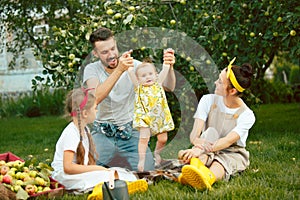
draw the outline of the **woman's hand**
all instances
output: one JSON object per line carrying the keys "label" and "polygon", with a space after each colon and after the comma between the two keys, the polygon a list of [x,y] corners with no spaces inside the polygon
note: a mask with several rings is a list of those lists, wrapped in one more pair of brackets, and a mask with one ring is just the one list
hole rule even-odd
{"label": "woman's hand", "polygon": [[187,164],[188,163],[189,163],[191,158],[196,157],[198,158],[201,154],[203,151],[199,148],[194,148],[190,149],[184,150],[179,151],[178,156],[178,158],[182,160],[183,162]]}

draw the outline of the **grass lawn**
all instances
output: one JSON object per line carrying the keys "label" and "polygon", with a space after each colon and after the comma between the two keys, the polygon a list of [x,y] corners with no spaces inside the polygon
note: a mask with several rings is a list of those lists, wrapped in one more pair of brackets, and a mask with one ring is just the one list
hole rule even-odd
{"label": "grass lawn", "polygon": [[[268,105],[262,105],[254,109],[256,117],[256,122],[250,133],[247,143],[247,148],[250,152],[250,167],[240,176],[235,177],[228,182],[223,181],[215,183],[211,192],[206,191],[201,192],[189,187],[167,181],[162,181],[155,185],[151,185],[146,193],[132,195],[130,199],[238,199],[300,199],[300,127],[299,123],[300,115],[300,104],[270,104]],[[17,155],[25,160],[28,159],[28,155],[32,155],[41,161],[52,160],[56,142],[59,137],[61,132],[68,122],[64,118],[51,116],[52,117],[28,118],[17,118],[1,119],[0,124],[0,153],[10,151]],[[183,136],[177,137],[170,142],[163,154],[164,158],[176,158],[178,149],[182,149],[188,146],[189,129]],[[87,195],[78,196],[66,195],[62,199],[86,199]]]}

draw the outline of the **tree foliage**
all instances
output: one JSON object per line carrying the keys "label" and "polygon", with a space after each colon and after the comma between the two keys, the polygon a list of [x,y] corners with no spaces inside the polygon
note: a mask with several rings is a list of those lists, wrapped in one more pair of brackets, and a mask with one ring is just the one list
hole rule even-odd
{"label": "tree foliage", "polygon": [[[161,27],[162,31],[167,30],[169,35],[174,30],[184,34],[203,47],[211,57],[211,59],[203,58],[204,64],[215,64],[220,69],[224,68],[233,57],[237,57],[236,64],[240,65],[245,62],[251,63],[254,67],[257,80],[261,80],[272,62],[275,56],[284,57],[291,62],[299,65],[300,51],[299,47],[300,19],[300,9],[299,2],[294,0],[290,1],[252,0],[245,1],[237,0],[196,0],[192,1],[186,0],[152,0],[148,1],[132,0],[112,0],[108,1],[100,0],[90,0],[44,1],[40,0],[30,1],[18,1],[2,0],[0,4],[2,11],[2,21],[4,21],[9,32],[13,32],[15,43],[7,43],[11,52],[19,53],[28,46],[34,48],[37,58],[43,60],[44,74],[49,75],[47,80],[38,76],[34,81],[35,87],[42,83],[46,85],[72,87],[80,69],[89,61],[93,59],[90,53],[91,49],[88,39],[91,32],[100,26],[104,26],[113,30],[116,34],[128,30],[135,30],[139,27],[143,28],[144,32],[136,32],[125,39],[135,45],[134,54],[136,58],[140,59],[150,53],[156,59],[161,58],[161,52],[139,44],[141,35],[147,35],[151,36],[151,32],[147,32],[146,27]],[[203,90],[203,86],[199,83],[199,79],[194,69],[194,62],[202,58],[191,57],[187,52],[193,51],[190,46],[186,46],[186,52],[176,52],[177,60],[176,69],[186,77],[196,90]],[[42,37],[35,37],[33,27],[44,22],[49,24],[50,30]],[[178,41],[169,41],[166,45],[172,44],[176,45]]]}

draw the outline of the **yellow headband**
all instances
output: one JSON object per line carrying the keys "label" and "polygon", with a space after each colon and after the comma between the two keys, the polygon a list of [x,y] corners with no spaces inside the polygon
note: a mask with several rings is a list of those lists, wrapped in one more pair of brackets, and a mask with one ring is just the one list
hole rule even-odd
{"label": "yellow headband", "polygon": [[243,92],[245,89],[238,84],[240,83],[238,83],[234,74],[231,68],[232,68],[232,64],[233,64],[236,58],[235,56],[230,62],[227,68],[227,78],[229,78],[231,82],[235,89],[236,88],[239,92]]}

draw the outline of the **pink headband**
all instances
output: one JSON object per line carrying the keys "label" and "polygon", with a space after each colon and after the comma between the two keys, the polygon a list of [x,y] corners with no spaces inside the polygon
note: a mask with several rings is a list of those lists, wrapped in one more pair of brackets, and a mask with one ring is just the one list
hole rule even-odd
{"label": "pink headband", "polygon": [[[85,96],[82,102],[81,102],[79,107],[80,111],[84,109],[83,108],[86,106],[88,99],[88,91],[91,90],[96,89],[94,88],[86,88],[88,89],[83,88],[82,89],[85,94]],[[73,117],[77,115],[77,111],[72,111],[70,115]]]}

